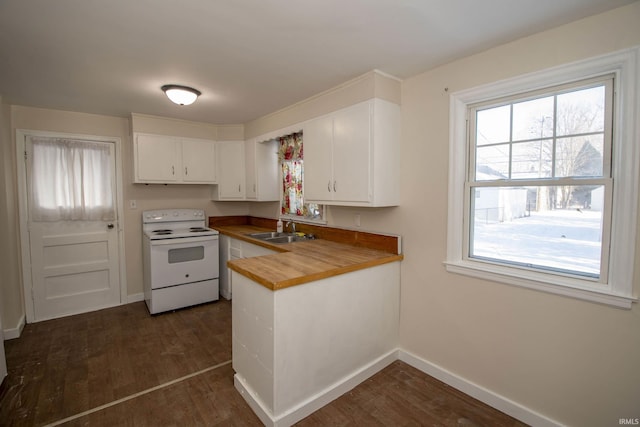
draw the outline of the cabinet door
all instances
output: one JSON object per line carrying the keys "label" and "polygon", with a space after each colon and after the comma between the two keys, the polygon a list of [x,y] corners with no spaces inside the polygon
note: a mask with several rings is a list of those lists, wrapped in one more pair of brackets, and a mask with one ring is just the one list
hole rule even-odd
{"label": "cabinet door", "polygon": [[305,124],[303,131],[304,169],[304,177],[303,179],[305,200],[312,201],[328,201],[333,199],[332,145],[333,139],[333,120],[331,116],[327,116],[312,120]]}
{"label": "cabinet door", "polygon": [[278,152],[279,142],[274,139],[269,141],[261,142],[255,144],[255,177],[257,192],[256,198],[260,201],[280,201],[281,176],[281,170],[278,158]]}
{"label": "cabinet door", "polygon": [[192,183],[215,183],[216,179],[215,162],[215,143],[212,141],[185,139],[182,142],[182,181]]}
{"label": "cabinet door", "polygon": [[[368,202],[370,198],[371,151],[370,147],[371,137],[371,107],[369,101],[337,112],[333,115],[333,176],[332,187],[334,201]],[[306,171],[306,158],[305,160],[305,173]]]}
{"label": "cabinet door", "polygon": [[244,183],[245,176],[244,161],[244,143],[241,141],[231,141],[227,142],[221,142],[217,143],[218,151],[217,153],[218,157],[218,193],[217,195],[219,200],[241,200],[245,198]]}
{"label": "cabinet door", "polygon": [[245,142],[245,160],[246,198],[249,199],[256,199],[257,195],[258,185],[256,171],[256,140],[249,140]]}
{"label": "cabinet door", "polygon": [[179,142],[176,138],[157,135],[153,135],[137,134],[135,144],[135,182],[149,182],[166,183],[177,182],[180,176],[179,165],[180,159]]}

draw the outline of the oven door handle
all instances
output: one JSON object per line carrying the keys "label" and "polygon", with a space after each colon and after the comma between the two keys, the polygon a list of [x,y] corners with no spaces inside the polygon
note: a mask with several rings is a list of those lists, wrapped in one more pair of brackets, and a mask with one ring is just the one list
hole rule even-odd
{"label": "oven door handle", "polygon": [[162,245],[181,245],[194,243],[205,242],[218,241],[218,235],[209,235],[211,236],[191,237],[182,238],[166,239],[161,239],[151,240],[151,246]]}

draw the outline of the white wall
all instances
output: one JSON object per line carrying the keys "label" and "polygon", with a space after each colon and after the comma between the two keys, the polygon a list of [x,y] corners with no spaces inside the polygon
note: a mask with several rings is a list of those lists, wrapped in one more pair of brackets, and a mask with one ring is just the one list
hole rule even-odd
{"label": "white wall", "polygon": [[[8,224],[10,215],[9,206],[13,204],[8,200],[12,193],[6,191],[6,187],[12,182],[11,179],[12,162],[10,159],[10,151],[8,143],[10,139],[8,130],[10,121],[9,109],[2,104],[2,98],[0,95],[0,151],[3,160],[0,164],[0,204],[0,224]],[[19,267],[11,257],[9,252],[13,249],[11,243],[11,234],[10,227],[0,226],[0,269],[4,273],[0,275],[0,296],[3,302],[7,300],[11,301],[15,299],[17,295],[11,295],[10,289],[4,285],[6,281],[14,280],[19,276]],[[7,374],[7,370],[4,346],[3,317],[4,309],[0,303],[0,385]],[[19,314],[14,316],[14,318],[18,318],[21,311],[18,307],[15,311]],[[19,300],[20,295],[18,292],[17,296]],[[14,324],[14,329],[18,326]],[[14,261],[13,265],[10,261]]]}
{"label": "white wall", "polygon": [[[618,425],[618,418],[640,418],[640,307],[636,303],[630,311],[446,273],[441,262],[446,259],[449,93],[471,87],[640,44],[640,2],[629,6],[545,32],[454,62],[404,81],[402,96],[403,122],[402,206],[396,212],[363,216],[362,220],[377,228],[393,223],[392,231],[403,235],[405,258],[402,271],[401,346],[420,357],[561,423],[578,426]],[[335,222],[349,222],[349,215],[334,212]],[[636,257],[635,295],[639,295],[638,271],[640,263]]]}
{"label": "white wall", "polygon": [[0,269],[2,277],[0,284],[1,307],[3,329],[7,331],[5,338],[15,337],[19,334],[24,324],[24,307],[21,289],[21,266],[19,257],[17,200],[15,192],[16,180],[15,176],[16,164],[16,158],[15,147],[12,142],[11,123],[11,107],[3,104],[0,99],[0,236]]}

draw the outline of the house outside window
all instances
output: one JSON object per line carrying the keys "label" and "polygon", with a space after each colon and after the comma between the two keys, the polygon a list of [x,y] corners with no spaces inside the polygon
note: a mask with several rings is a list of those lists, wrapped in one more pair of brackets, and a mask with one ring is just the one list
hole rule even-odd
{"label": "house outside window", "polygon": [[279,144],[279,160],[282,172],[281,217],[286,219],[319,222],[323,221],[323,206],[313,203],[306,203],[304,200],[304,166],[303,133],[301,131],[278,138]]}
{"label": "house outside window", "polygon": [[632,283],[638,194],[634,189],[638,179],[639,160],[637,134],[634,128],[636,113],[636,61],[638,49],[626,51],[451,94],[451,116],[448,244],[446,265],[448,271],[627,308],[637,299],[632,296]]}

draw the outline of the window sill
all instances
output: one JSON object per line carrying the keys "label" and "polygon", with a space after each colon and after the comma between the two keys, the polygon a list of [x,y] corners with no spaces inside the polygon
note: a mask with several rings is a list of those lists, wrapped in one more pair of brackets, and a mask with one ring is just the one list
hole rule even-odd
{"label": "window sill", "polygon": [[520,287],[568,297],[586,301],[598,303],[619,308],[630,309],[633,303],[639,300],[633,297],[614,294],[601,289],[586,289],[578,286],[579,279],[575,279],[524,271],[516,271],[507,267],[471,261],[444,261],[446,269],[449,272]]}

